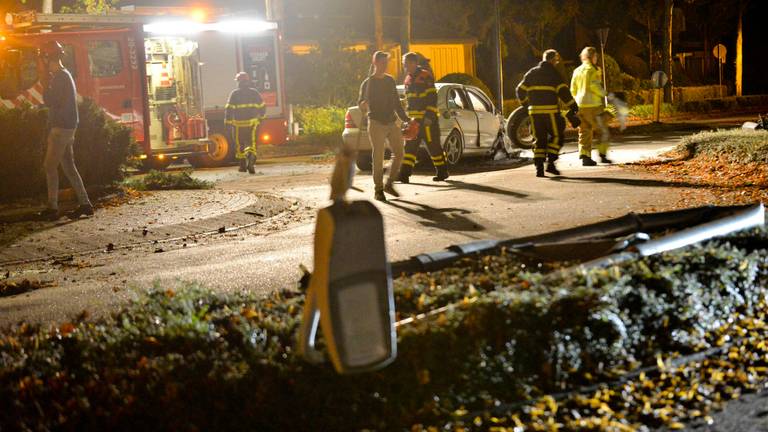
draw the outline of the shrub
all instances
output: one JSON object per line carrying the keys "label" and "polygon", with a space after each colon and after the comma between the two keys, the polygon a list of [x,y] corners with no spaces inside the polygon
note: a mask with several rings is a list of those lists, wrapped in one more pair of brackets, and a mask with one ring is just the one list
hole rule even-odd
{"label": "shrub", "polygon": [[746,131],[739,129],[735,130],[724,130],[712,132],[701,132],[684,138],[678,148],[687,157],[695,157],[700,155],[719,158],[724,158],[728,162],[737,164],[760,163],[768,163],[768,132],[762,131]]}
{"label": "shrub", "polygon": [[346,108],[327,106],[316,107],[312,106],[294,106],[294,116],[303,129],[303,133],[307,135],[332,134],[340,134],[344,131]]}
{"label": "shrub", "polygon": [[[45,176],[42,166],[46,148],[47,120],[47,110],[40,110],[27,106],[11,109],[0,109],[0,128],[3,132],[0,138],[0,152],[6,156],[0,159],[0,200],[34,197],[45,192]],[[93,101],[86,99],[79,105],[80,123],[75,139],[74,150],[77,167],[87,187],[109,185],[123,178],[123,168],[134,151],[131,130],[107,118],[102,111]],[[62,176],[62,188],[67,186],[66,178]]]}
{"label": "shrub", "polygon": [[765,296],[768,279],[768,233],[758,230],[669,253],[586,271],[578,269],[550,272],[551,267],[526,266],[515,255],[503,254],[468,259],[442,271],[399,278],[395,284],[398,310],[408,313],[435,308],[457,300],[461,306],[398,330],[398,360],[379,372],[353,376],[337,376],[328,365],[308,365],[295,355],[294,343],[304,296],[286,291],[261,298],[253,294],[217,295],[192,285],[178,291],[157,288],[113,316],[93,323],[78,319],[50,331],[21,324],[0,338],[0,426],[13,430],[138,430],[307,430],[402,430],[417,422],[447,421],[458,408],[483,409],[496,401],[511,402],[620,375],[622,370],[656,363],[659,352],[704,350],[719,343],[718,327],[739,313],[751,316]]}
{"label": "shrub", "polygon": [[477,87],[483,91],[487,96],[493,100],[495,93],[491,91],[489,87],[479,78],[468,74],[462,73],[451,73],[441,78],[438,82],[443,83],[454,83],[473,86]]}
{"label": "shrub", "polygon": [[[653,104],[643,104],[641,105],[636,105],[631,107],[629,115],[635,117],[639,118],[648,119],[653,117]],[[676,105],[667,103],[662,103],[661,110],[661,115],[666,116],[676,114],[678,110]]]}
{"label": "shrub", "polygon": [[213,183],[205,180],[197,179],[192,176],[192,169],[188,169],[181,172],[165,172],[152,170],[145,175],[125,182],[126,186],[134,189],[143,191],[148,190],[174,190],[197,189],[212,189]]}
{"label": "shrub", "polygon": [[29,105],[14,109],[0,109],[0,152],[3,156],[0,160],[0,200],[3,200],[34,196],[45,191],[46,185],[42,164],[45,154],[45,140],[47,116],[47,111],[34,109]]}

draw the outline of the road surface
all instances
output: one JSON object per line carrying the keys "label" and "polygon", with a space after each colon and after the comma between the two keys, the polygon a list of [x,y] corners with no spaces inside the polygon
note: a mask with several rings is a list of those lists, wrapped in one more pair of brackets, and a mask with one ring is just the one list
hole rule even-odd
{"label": "road surface", "polygon": [[[328,204],[328,180],[332,167],[330,161],[298,160],[261,163],[255,176],[238,173],[235,168],[199,171],[196,176],[217,182],[217,190],[153,195],[135,203],[99,211],[93,219],[34,230],[20,235],[0,250],[0,265],[15,279],[35,279],[53,283],[51,287],[0,299],[0,326],[23,320],[46,323],[61,322],[85,309],[97,317],[136,295],[136,290],[152,286],[175,287],[192,281],[222,292],[245,290],[260,293],[296,287],[301,263],[311,269],[314,217],[318,208]],[[376,204],[384,214],[389,257],[392,261],[479,239],[520,237],[618,217],[632,211],[660,210],[676,201],[675,186],[616,166],[581,167],[574,146],[571,142],[559,164],[564,176],[536,179],[529,160],[491,162],[483,158],[472,158],[445,183],[433,183],[429,171],[417,172],[410,185],[397,185],[403,197]],[[619,140],[610,156],[619,163],[644,159],[674,145],[683,133],[669,133],[650,136],[627,136]],[[355,183],[366,192],[351,192],[352,199],[371,199],[373,188],[371,176],[360,173]]]}

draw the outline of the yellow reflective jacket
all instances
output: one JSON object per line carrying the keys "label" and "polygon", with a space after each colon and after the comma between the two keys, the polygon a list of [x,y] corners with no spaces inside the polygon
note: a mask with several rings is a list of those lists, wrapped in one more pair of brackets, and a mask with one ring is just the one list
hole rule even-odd
{"label": "yellow reflective jacket", "polygon": [[602,82],[602,72],[589,62],[585,62],[575,70],[572,77],[570,89],[579,107],[599,107],[604,105],[604,98],[606,95]]}

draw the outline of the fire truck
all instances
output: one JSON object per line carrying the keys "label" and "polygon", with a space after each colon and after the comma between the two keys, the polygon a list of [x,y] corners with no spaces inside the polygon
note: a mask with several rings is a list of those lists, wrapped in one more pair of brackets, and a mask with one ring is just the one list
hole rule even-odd
{"label": "fire truck", "polygon": [[43,101],[37,47],[50,40],[59,41],[65,48],[65,65],[73,75],[78,89],[78,96],[93,99],[109,117],[133,129],[134,138],[142,150],[141,158],[146,168],[163,169],[175,160],[185,158],[195,166],[221,166],[234,160],[234,144],[228,141],[223,119],[225,101],[234,87],[233,77],[239,69],[248,72],[263,95],[268,107],[267,117],[258,130],[261,144],[274,144],[286,141],[285,101],[280,72],[283,67],[278,48],[279,34],[275,24],[252,20],[233,19],[216,22],[159,21],[155,18],[133,14],[89,15],[65,14],[42,14],[27,12],[6,16],[6,22],[14,30],[0,39],[0,104],[9,108],[25,104],[40,105]]}

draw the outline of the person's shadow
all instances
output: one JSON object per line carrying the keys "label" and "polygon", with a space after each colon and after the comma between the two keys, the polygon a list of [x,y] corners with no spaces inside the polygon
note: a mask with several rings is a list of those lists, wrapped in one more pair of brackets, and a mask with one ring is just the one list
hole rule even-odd
{"label": "person's shadow", "polygon": [[476,232],[485,231],[484,227],[465,216],[471,212],[465,209],[457,208],[436,208],[423,204],[401,199],[387,201],[387,204],[419,218],[419,222],[422,226],[444,230],[463,232]]}

